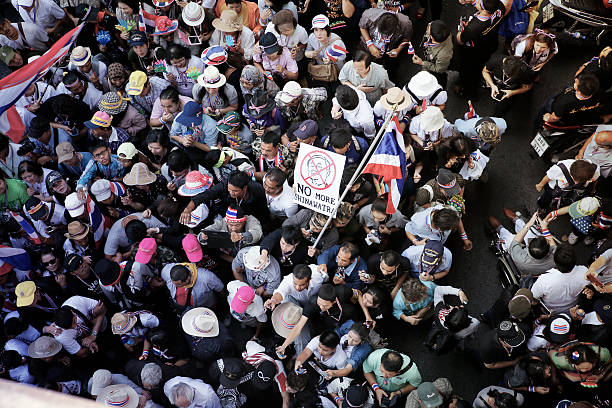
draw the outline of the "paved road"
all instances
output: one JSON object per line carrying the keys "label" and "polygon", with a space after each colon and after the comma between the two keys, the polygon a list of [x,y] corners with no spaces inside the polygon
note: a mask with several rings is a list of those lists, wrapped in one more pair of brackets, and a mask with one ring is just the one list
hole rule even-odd
{"label": "paved road", "polygon": [[[540,81],[505,118],[508,123],[508,129],[501,143],[492,155],[489,165],[489,180],[487,184],[470,183],[465,194],[467,211],[464,221],[468,234],[475,245],[471,252],[464,252],[458,239],[450,243],[454,258],[451,272],[441,283],[463,288],[470,298],[469,311],[475,317],[489,307],[501,291],[501,286],[496,269],[495,258],[488,249],[489,240],[485,235],[483,226],[487,216],[491,214],[504,221],[502,207],[519,208],[526,205],[533,209],[537,195],[534,186],[542,177],[547,168],[544,162],[533,160],[529,157],[532,126],[535,114],[547,98],[555,94],[569,83],[578,66],[595,54],[595,49],[560,46],[560,52],[544,69]],[[421,345],[429,327],[406,327],[399,336],[392,339],[392,346],[406,352],[415,359],[424,379],[430,381],[442,376],[450,378],[456,393],[471,401],[480,389],[497,382],[501,374],[476,365],[460,354],[452,353],[442,356],[434,356]],[[467,107],[466,101],[455,96],[451,90],[457,76],[454,72],[449,81],[449,98],[445,111],[446,118],[452,122],[463,115]],[[442,17],[455,31],[462,6],[458,5],[455,0],[447,0]],[[492,113],[492,103],[487,90],[481,88],[481,98],[474,106],[478,114],[484,115]],[[402,87],[417,70],[406,56],[397,84]],[[415,28],[414,44],[419,42],[425,27],[425,22],[418,22]]]}

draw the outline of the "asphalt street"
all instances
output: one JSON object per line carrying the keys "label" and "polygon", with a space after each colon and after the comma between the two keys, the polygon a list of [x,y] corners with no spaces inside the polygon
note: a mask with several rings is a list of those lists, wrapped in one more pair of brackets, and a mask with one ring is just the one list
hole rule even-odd
{"label": "asphalt street", "polygon": [[[468,308],[471,315],[476,316],[488,309],[500,293],[502,289],[496,268],[496,258],[488,249],[490,240],[483,229],[488,215],[494,215],[508,227],[512,224],[503,216],[502,207],[518,209],[526,206],[533,210],[536,206],[537,192],[534,187],[544,174],[548,166],[540,160],[532,160],[529,155],[532,148],[529,143],[533,137],[533,123],[537,112],[544,102],[573,81],[573,75],[578,67],[598,52],[594,44],[581,47],[560,43],[559,52],[543,70],[540,80],[528,94],[520,95],[521,99],[507,115],[508,130],[503,136],[501,142],[492,154],[488,167],[489,179],[487,183],[473,182],[468,185],[465,195],[467,212],[464,218],[464,226],[475,247],[469,252],[464,251],[457,236],[449,241],[453,256],[452,272],[438,283],[462,288],[470,299]],[[454,352],[441,356],[434,355],[421,344],[430,327],[409,327],[405,325],[391,341],[391,346],[409,354],[415,360],[424,380],[432,381],[439,377],[449,377],[456,393],[471,401],[482,387],[498,383],[502,373],[486,369],[471,361],[460,353]],[[463,115],[467,109],[467,101],[456,96],[452,90],[458,73],[453,72],[449,79],[448,91],[449,97],[444,113],[447,119],[452,122]],[[455,33],[458,19],[464,12],[456,0],[444,1],[443,19]],[[487,89],[480,89],[480,100],[473,105],[480,116],[491,114],[493,110],[493,102]],[[400,71],[396,85],[403,86],[418,69],[406,55],[402,57],[401,66],[405,68]],[[419,43],[427,23],[425,19],[415,23],[414,45]],[[552,225],[551,229],[560,236],[563,231],[558,231],[558,226]],[[411,11],[411,19],[414,23],[414,7]],[[498,53],[503,52],[501,40]],[[584,248],[580,248],[582,253],[589,252]],[[479,88],[481,84],[468,84]],[[488,328],[481,324],[481,330]]]}

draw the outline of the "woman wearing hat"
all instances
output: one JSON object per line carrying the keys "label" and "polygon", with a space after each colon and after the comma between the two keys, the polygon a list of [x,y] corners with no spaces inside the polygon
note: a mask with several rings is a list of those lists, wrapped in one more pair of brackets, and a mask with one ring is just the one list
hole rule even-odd
{"label": "woman wearing hat", "polygon": [[243,25],[237,13],[229,8],[221,12],[219,18],[213,20],[213,25],[215,29],[209,41],[210,45],[219,45],[224,47],[227,51],[228,55],[233,53],[242,55],[249,62],[252,58],[253,48],[255,44],[255,38],[253,32],[247,27]]}
{"label": "woman wearing hat", "polygon": [[[331,31],[329,18],[321,14],[314,17],[312,21],[312,28],[313,32],[309,35],[305,55],[308,58],[316,65],[328,64],[335,63],[339,72],[345,63],[346,53],[342,53],[335,55],[332,49],[341,50],[346,50],[347,48],[341,37],[336,33]],[[310,86],[314,86],[313,82]],[[330,55],[333,57],[331,60]]]}
{"label": "woman wearing hat", "polygon": [[58,204],[63,205],[68,195],[73,192],[73,188],[61,174],[57,171],[51,171],[47,176],[45,180],[46,185],[49,192],[52,197],[54,202]]}
{"label": "woman wearing hat", "polygon": [[[111,319],[111,329],[113,334],[119,335],[124,346],[127,351],[134,356],[138,356],[140,360],[147,360],[151,347],[148,337],[151,330],[159,326],[160,322],[157,316],[148,311],[142,310],[143,311],[133,312],[124,311],[115,313]],[[142,343],[142,350],[139,348]]]}
{"label": "woman wearing hat", "polygon": [[216,119],[221,119],[228,111],[234,111],[238,109],[238,94],[234,86],[227,83],[225,75],[221,74],[216,66],[208,66],[201,75],[198,76],[197,83],[193,88],[193,99],[201,104],[204,113]]}
{"label": "woman wearing hat", "polygon": [[241,117],[239,113],[235,111],[229,111],[217,123],[217,128],[220,137],[218,143],[227,144],[232,149],[240,153],[247,155],[251,153],[252,147],[253,135],[241,120]]}
{"label": "woman wearing hat", "polygon": [[245,99],[252,96],[256,89],[262,89],[271,97],[275,96],[279,90],[279,88],[273,80],[269,80],[258,68],[253,65],[246,65],[242,70],[239,81],[241,97]]}
{"label": "woman wearing hat", "polygon": [[242,112],[249,126],[250,131],[257,137],[261,137],[268,131],[279,131],[282,133],[286,132],[287,125],[281,111],[277,109],[274,99],[269,97],[265,91],[259,89],[254,92],[252,97],[246,99]]}
{"label": "woman wearing hat", "polygon": [[130,99],[122,96],[122,91],[116,91],[112,92],[108,92],[103,95],[102,99],[98,105],[99,110],[106,113],[112,117],[111,125],[124,130],[133,138],[137,137],[138,133],[146,129],[147,127],[146,119],[129,103]]}
{"label": "woman wearing hat", "polygon": [[263,35],[259,41],[259,47],[256,47],[253,56],[254,65],[266,76],[272,75],[278,84],[283,84],[287,81],[292,80],[296,80],[298,75],[298,66],[289,49],[278,44],[278,40],[276,36],[270,32]]}
{"label": "woman wearing hat", "polygon": [[129,47],[131,47],[128,52],[127,57],[132,66],[133,71],[141,71],[145,72],[149,75],[160,77],[164,74],[162,73],[158,73],[154,71],[153,64],[156,60],[162,59],[162,60],[166,59],[166,50],[161,47],[149,46],[149,39],[144,31],[131,31],[128,43]]}
{"label": "woman wearing hat", "polygon": [[207,43],[211,36],[214,30],[212,26],[212,22],[215,16],[205,10],[203,6],[195,2],[188,2],[182,9],[179,30],[183,31],[187,39],[188,48],[189,48],[193,55],[199,55],[202,49],[202,44]]}
{"label": "woman wearing hat", "polygon": [[144,163],[136,163],[132,168],[129,174],[124,177],[123,181],[128,187],[128,194],[122,198],[122,203],[131,207],[138,211],[145,209],[151,206],[160,195],[165,196],[167,193],[167,184],[162,176],[153,174]]}

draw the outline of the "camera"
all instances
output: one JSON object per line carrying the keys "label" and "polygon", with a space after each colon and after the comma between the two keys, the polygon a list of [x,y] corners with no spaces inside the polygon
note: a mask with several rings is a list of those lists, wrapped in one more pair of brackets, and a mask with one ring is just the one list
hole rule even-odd
{"label": "camera", "polygon": [[24,156],[33,152],[36,148],[36,147],[35,143],[28,139],[25,139],[17,151],[18,156]]}

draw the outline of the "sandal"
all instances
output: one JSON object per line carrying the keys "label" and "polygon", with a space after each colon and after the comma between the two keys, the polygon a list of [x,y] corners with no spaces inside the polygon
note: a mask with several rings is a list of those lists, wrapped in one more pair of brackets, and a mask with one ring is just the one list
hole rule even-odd
{"label": "sandal", "polygon": [[418,8],[415,15],[416,19],[417,20],[421,20],[424,16],[425,12],[425,8],[424,8],[420,7],[422,8]]}

